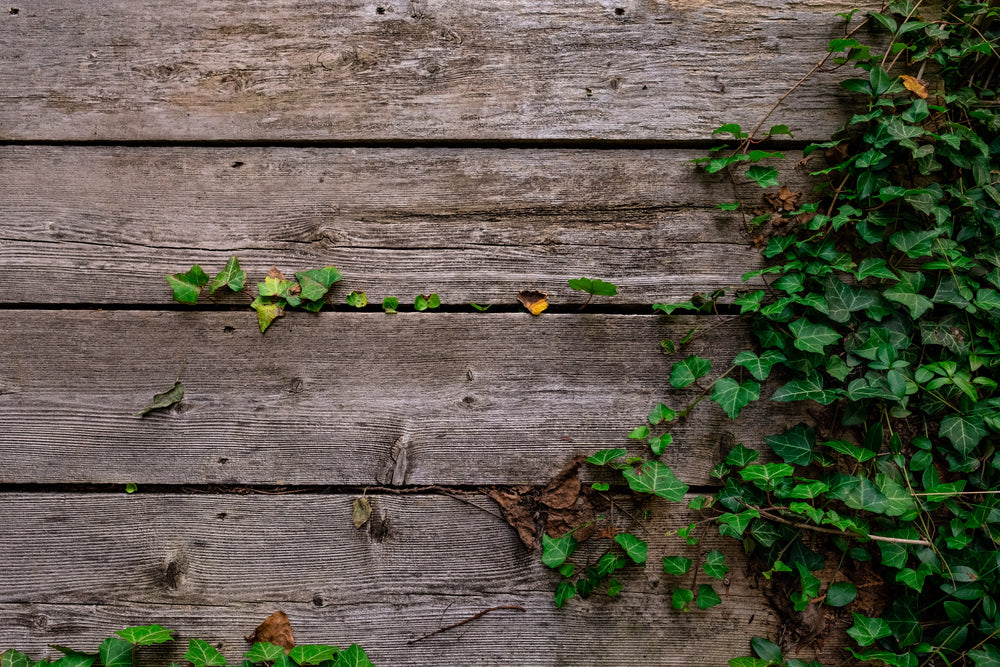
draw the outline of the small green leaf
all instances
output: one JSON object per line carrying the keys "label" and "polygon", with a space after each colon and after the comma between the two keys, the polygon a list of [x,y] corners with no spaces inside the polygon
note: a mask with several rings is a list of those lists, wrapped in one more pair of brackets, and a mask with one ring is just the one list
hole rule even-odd
{"label": "small green leaf", "polygon": [[801,423],[779,435],[767,436],[764,439],[774,452],[788,464],[806,466],[812,462],[813,452],[815,444],[815,432],[813,428]]}
{"label": "small green leaf", "polygon": [[374,667],[361,647],[356,644],[352,644],[346,649],[339,652],[335,661],[331,667]]}
{"label": "small green leaf", "polygon": [[672,594],[671,604],[674,609],[681,611],[688,611],[688,605],[694,598],[694,593],[690,589],[682,588],[675,588]]}
{"label": "small green leaf", "polygon": [[333,284],[341,280],[343,276],[334,266],[328,266],[323,268],[294,273],[301,287],[301,299],[315,301],[322,299]]}
{"label": "small green leaf", "polygon": [[138,489],[138,485],[130,482],[126,484],[125,490],[127,494],[131,494],[135,493]]}
{"label": "small green leaf", "polygon": [[210,290],[210,294],[227,285],[232,292],[240,292],[244,286],[248,274],[240,268],[239,261],[236,256],[231,256],[224,269],[211,281]]}
{"label": "small green leaf", "polygon": [[258,642],[253,644],[250,651],[245,653],[243,657],[252,662],[270,662],[276,660],[280,656],[286,655],[283,647],[267,642]]}
{"label": "small green leaf", "polygon": [[726,203],[718,204],[716,207],[723,211],[733,211],[739,209],[740,203],[738,202],[731,203]]}
{"label": "small green leaf", "polygon": [[493,304],[488,304],[484,306],[470,301],[470,305],[478,311],[483,312],[487,311]]}
{"label": "small green leaf", "polygon": [[643,425],[634,429],[629,433],[628,437],[631,439],[642,440],[646,438],[650,435],[650,431],[649,426]]}
{"label": "small green leaf", "polygon": [[398,298],[394,297],[387,297],[383,299],[382,306],[383,309],[386,314],[396,314],[399,306],[399,302]]}
{"label": "small green leaf", "polygon": [[184,388],[182,383],[177,380],[171,388],[164,392],[153,396],[152,403],[138,412],[134,413],[134,416],[142,417],[153,411],[168,408],[180,402],[184,396]]}
{"label": "small green leaf", "polygon": [[826,604],[835,607],[841,607],[845,606],[854,600],[857,595],[857,589],[853,583],[845,582],[832,583],[826,594]]}
{"label": "small green leaf", "polygon": [[571,279],[567,282],[572,289],[583,291],[591,295],[614,296],[618,294],[617,286],[611,283],[598,279],[584,278],[582,277],[578,279]]}
{"label": "small green leaf", "polygon": [[420,295],[415,296],[414,307],[416,311],[423,311],[436,308],[440,306],[440,299],[436,293],[433,293],[428,296]]}
{"label": "small green leaf", "polygon": [[638,564],[645,563],[647,556],[647,543],[629,533],[620,533],[615,536],[615,541],[621,546],[632,561]]}
{"label": "small green leaf", "polygon": [[189,271],[165,276],[173,291],[173,298],[179,302],[189,304],[195,304],[201,291],[209,282],[209,278],[199,265],[195,264]]}
{"label": "small green leaf", "polygon": [[751,647],[754,653],[760,658],[768,661],[772,664],[777,665],[783,663],[783,657],[780,647],[763,637],[755,636],[751,640]]}
{"label": "small green leaf", "polygon": [[[720,535],[733,537],[737,539],[742,539],[743,533],[753,520],[760,517],[759,512],[755,509],[751,508],[741,513],[724,513],[718,517]],[[771,465],[785,465],[783,464],[768,464]]]}
{"label": "small green leaf", "polygon": [[653,454],[658,456],[663,454],[666,449],[673,441],[673,436],[669,433],[665,433],[658,436],[650,438],[647,442]]}
{"label": "small green leaf", "polygon": [[829,441],[823,442],[822,445],[829,447],[842,454],[849,456],[859,462],[863,463],[875,457],[877,453],[868,449],[863,448],[846,441],[840,440]]}
{"label": "small green leaf", "polygon": [[871,618],[853,611],[854,624],[851,628],[847,629],[847,633],[862,647],[870,645],[878,639],[890,636],[892,633],[888,624],[880,618]]}
{"label": "small green leaf", "polygon": [[820,324],[816,324],[805,318],[801,318],[789,324],[789,328],[795,337],[793,344],[796,348],[806,352],[823,353],[825,347],[841,339],[841,335],[831,328]]}
{"label": "small green leaf", "polygon": [[603,466],[627,454],[627,450],[620,448],[615,448],[613,449],[607,449],[599,450],[589,457],[587,458],[587,462],[594,465]]}
{"label": "small green leaf", "polygon": [[746,405],[758,399],[760,386],[757,382],[750,380],[739,383],[730,378],[721,378],[715,382],[711,400],[718,404],[731,419],[735,419]]}
{"label": "small green leaf", "polygon": [[703,570],[711,577],[720,580],[724,579],[729,568],[725,564],[725,556],[720,550],[713,550],[706,555],[706,559],[702,566]]}
{"label": "small green leaf", "polygon": [[108,638],[101,643],[98,650],[101,662],[104,667],[132,667],[133,644],[118,638]]}
{"label": "small green leaf", "polygon": [[571,582],[565,581],[560,581],[556,588],[555,595],[555,603],[557,608],[561,608],[567,601],[576,595],[576,588]]}
{"label": "small green leaf", "polygon": [[542,563],[551,568],[559,568],[573,552],[577,545],[577,541],[573,537],[571,532],[559,538],[552,538],[546,534],[542,537],[543,546]]}
{"label": "small green leaf", "polygon": [[770,489],[774,480],[792,476],[794,472],[794,468],[790,465],[782,463],[769,463],[765,464],[755,464],[749,465],[738,472],[744,481],[753,482],[762,482],[762,488]]}
{"label": "small green leaf", "polygon": [[324,645],[299,645],[292,648],[287,656],[300,665],[319,665],[325,661],[334,659],[341,650],[339,647]]}
{"label": "small green leaf", "polygon": [[824,389],[823,380],[819,373],[811,372],[804,377],[790,381],[777,389],[771,397],[772,402],[786,402],[802,400],[811,400],[826,406],[843,394],[843,390]]}
{"label": "small green leaf", "polygon": [[673,502],[679,502],[687,492],[689,487],[675,477],[671,469],[660,461],[653,460],[645,462],[639,472],[632,468],[627,468],[622,472],[632,490],[641,493],[652,493]]}
{"label": "small green leaf", "polygon": [[759,456],[758,452],[752,449],[745,447],[742,443],[738,443],[727,455],[725,461],[726,464],[738,467],[743,467],[755,461]]}
{"label": "small green leaf", "polygon": [[347,305],[357,308],[363,308],[368,305],[368,301],[366,293],[361,291],[352,291],[346,298]]}
{"label": "small green leaf", "polygon": [[591,488],[597,491],[604,492],[610,490],[610,484],[601,482],[595,482],[591,484]]}
{"label": "small green leaf", "polygon": [[775,167],[765,167],[756,165],[749,167],[745,173],[746,177],[754,181],[762,188],[775,187],[780,185],[778,178],[779,174]]}
{"label": "small green leaf", "polygon": [[969,456],[983,438],[987,435],[987,431],[983,428],[983,420],[962,415],[952,414],[942,418],[938,436],[949,439],[956,450],[964,456]]}
{"label": "small green leaf", "polygon": [[653,425],[657,425],[664,421],[673,421],[676,417],[676,412],[665,405],[661,403],[658,403],[648,417],[648,421]]}
{"label": "small green leaf", "polygon": [[721,599],[712,586],[708,584],[700,584],[698,590],[696,606],[701,610],[709,609],[721,603]]}
{"label": "small green leaf", "polygon": [[683,360],[673,364],[670,379],[670,385],[676,389],[680,389],[689,386],[699,378],[707,374],[711,368],[711,362],[707,359],[702,358],[696,355],[691,355]]}
{"label": "small green leaf", "polygon": [[737,354],[732,363],[747,368],[753,377],[759,381],[763,382],[768,377],[773,366],[777,363],[786,361],[785,355],[776,350],[766,350],[759,356],[750,351],[744,350]]}
{"label": "small green leaf", "polygon": [[676,576],[681,576],[689,571],[693,564],[691,559],[681,556],[667,556],[663,558],[664,570],[666,573]]}
{"label": "small green leaf", "polygon": [[275,319],[284,316],[284,300],[280,299],[274,303],[268,298],[258,296],[250,305],[257,313],[258,322],[261,333],[265,331]]}
{"label": "small green leaf", "polygon": [[608,589],[607,593],[609,597],[614,597],[620,593],[623,588],[622,582],[614,578],[610,578],[608,581]]}
{"label": "small green leaf", "polygon": [[183,658],[193,663],[194,667],[224,667],[226,664],[226,659],[217,649],[201,639],[190,639],[188,649]]}

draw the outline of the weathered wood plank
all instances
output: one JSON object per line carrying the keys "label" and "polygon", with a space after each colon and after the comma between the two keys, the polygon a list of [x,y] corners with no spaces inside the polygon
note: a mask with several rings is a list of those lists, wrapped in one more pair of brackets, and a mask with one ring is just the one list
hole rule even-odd
{"label": "weathered wood plank", "polygon": [[[754,125],[776,98],[824,55],[828,40],[843,35],[842,21],[834,14],[854,7],[839,0],[786,1],[762,4],[756,1],[653,3],[630,0],[594,3],[567,3],[548,0],[455,3],[438,0],[321,3],[314,0],[282,0],[253,6],[236,0],[202,3],[56,0],[39,5],[27,2],[1,15],[0,138],[11,140],[233,140],[540,139],[559,138],[657,140],[705,139],[724,121]],[[805,84],[774,121],[788,123],[800,138],[824,137],[842,122],[847,96],[828,77]],[[851,76],[845,68],[833,76]]]}
{"label": "weathered wood plank", "polygon": [[[720,323],[708,318],[579,314],[531,316],[525,313],[473,314],[291,313],[260,335],[253,312],[6,311],[3,362],[0,366],[0,482],[81,482],[317,484],[474,484],[543,483],[575,454],[630,443],[625,434],[640,424],[656,402],[664,400],[680,408],[702,391],[695,387],[671,396],[668,381],[671,360],[658,352],[661,338],[680,339],[690,328]],[[710,401],[701,402],[689,420],[674,430],[677,443],[664,457],[689,483],[705,483],[726,433],[751,445],[800,417],[791,407],[762,414],[750,410],[734,424]],[[731,321],[690,344],[682,354],[697,353],[712,359],[719,374],[746,341],[746,332]],[[180,377],[187,391],[180,409],[140,418],[131,415]]]}
{"label": "weathered wood plank", "polygon": [[[746,652],[752,635],[774,635],[777,619],[745,575],[738,542],[708,535],[699,547],[685,547],[663,534],[693,519],[681,505],[657,504],[644,534],[650,543],[650,565],[621,571],[626,591],[614,601],[601,594],[555,610],[551,595],[558,577],[540,563],[539,552],[527,553],[512,530],[498,519],[457,500],[436,496],[372,496],[388,532],[377,539],[369,528],[353,529],[350,496],[171,496],[133,495],[4,494],[5,536],[0,545],[0,644],[42,653],[50,642],[92,650],[100,639],[125,625],[156,623],[179,630],[182,641],[194,636],[221,641],[223,651],[233,660],[247,647],[242,638],[269,613],[281,607],[290,615],[298,642],[362,643],[379,665],[608,665],[715,665]],[[725,603],[705,612],[680,613],[670,607],[668,596],[676,581],[657,564],[666,553],[696,556],[717,548],[725,551],[730,566],[729,585],[715,583]],[[497,612],[455,631],[411,644],[407,642],[494,605],[522,605],[527,612]],[[180,657],[181,645],[160,660]]]}
{"label": "weathered wood plank", "polygon": [[[713,208],[736,197],[730,181],[700,172],[688,162],[703,152],[686,150],[525,150],[59,147],[0,147],[0,214],[5,222],[0,233],[0,303],[171,303],[171,291],[162,277],[199,263],[209,271],[219,271],[231,253],[238,253],[252,280],[260,281],[272,264],[290,272],[334,263],[346,276],[331,297],[340,302],[353,289],[365,290],[373,300],[394,294],[412,303],[413,294],[438,292],[446,304],[513,302],[517,290],[535,287],[550,291],[554,303],[583,301],[566,286],[566,279],[586,275],[613,281],[622,289],[614,304],[687,299],[694,292],[740,285],[740,275],[761,265],[761,257],[741,230],[742,216]],[[225,290],[206,302],[246,304],[257,291],[251,284],[244,294],[232,296]],[[796,155],[790,154],[786,172],[791,188],[808,191],[804,171],[791,168]],[[761,201],[761,190],[754,183],[738,190],[749,206]]]}

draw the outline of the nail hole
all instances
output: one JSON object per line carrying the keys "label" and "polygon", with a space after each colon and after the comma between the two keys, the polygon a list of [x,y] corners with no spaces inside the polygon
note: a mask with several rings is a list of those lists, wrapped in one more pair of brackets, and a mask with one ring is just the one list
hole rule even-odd
{"label": "nail hole", "polygon": [[376,13],[380,15],[383,15],[385,12],[385,8],[380,6],[376,8]]}
{"label": "nail hole", "polygon": [[227,513],[225,512],[221,512],[217,514],[217,518],[221,519],[225,519],[227,517]]}
{"label": "nail hole", "polygon": [[223,329],[224,333],[231,333],[235,331],[235,327],[226,325]]}
{"label": "nail hole", "polygon": [[324,603],[324,601],[322,597],[318,595],[312,599],[312,604],[317,607],[322,607]]}
{"label": "nail hole", "polygon": [[234,168],[238,168],[243,167],[245,163],[242,161],[234,161],[231,166]]}
{"label": "nail hole", "polygon": [[615,8],[614,13],[619,16],[621,16],[625,14],[625,9],[620,7],[619,8]]}
{"label": "nail hole", "polygon": [[229,459],[224,457],[218,459],[218,463],[220,464],[224,464],[228,463]]}
{"label": "nail hole", "polygon": [[9,14],[14,15],[20,14],[19,13],[19,8],[13,7],[12,6],[9,10]]}

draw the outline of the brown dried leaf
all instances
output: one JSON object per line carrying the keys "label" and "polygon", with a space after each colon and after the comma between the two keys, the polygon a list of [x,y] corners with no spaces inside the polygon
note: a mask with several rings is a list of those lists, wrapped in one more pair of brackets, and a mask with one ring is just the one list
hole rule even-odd
{"label": "brown dried leaf", "polygon": [[292,649],[295,645],[293,634],[289,619],[285,612],[278,610],[266,618],[245,640],[249,643],[268,642],[285,648],[286,652]]}
{"label": "brown dried leaf", "polygon": [[614,525],[609,523],[603,527],[601,531],[596,535],[597,539],[613,539],[618,534],[618,530]]}
{"label": "brown dried leaf", "polygon": [[922,99],[926,99],[928,96],[928,92],[926,86],[919,80],[914,77],[907,75],[901,75],[900,77],[902,80],[904,87]]}
{"label": "brown dried leaf", "polygon": [[534,496],[534,488],[529,486],[520,486],[505,490],[493,488],[486,491],[487,495],[498,504],[504,517],[510,526],[516,530],[523,544],[530,550],[537,548],[540,542],[537,525],[536,514],[537,501]]}
{"label": "brown dried leaf", "polygon": [[276,266],[272,266],[267,275],[267,277],[276,278],[280,280],[287,280]]}
{"label": "brown dried leaf", "polygon": [[363,496],[354,500],[352,504],[353,523],[358,530],[368,521],[372,513],[372,507],[367,497]]}
{"label": "brown dried leaf", "polygon": [[770,209],[776,212],[786,212],[795,210],[802,195],[802,192],[793,192],[786,186],[781,186],[777,194],[765,193],[763,196],[766,203]]}
{"label": "brown dried leaf", "polygon": [[542,493],[540,501],[551,508],[564,509],[574,507],[580,494],[581,484],[578,474],[579,468],[586,459],[584,455],[578,455],[572,459],[568,465],[548,482]]}
{"label": "brown dried leaf", "polygon": [[535,316],[539,315],[548,308],[547,293],[539,291],[529,290],[523,290],[517,293],[517,297],[521,304],[525,306],[531,314]]}

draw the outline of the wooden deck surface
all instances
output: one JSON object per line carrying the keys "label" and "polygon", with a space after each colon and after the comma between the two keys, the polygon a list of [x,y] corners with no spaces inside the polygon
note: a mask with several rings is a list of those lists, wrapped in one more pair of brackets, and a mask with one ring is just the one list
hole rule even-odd
{"label": "wooden deck surface", "polygon": [[[577,454],[622,445],[657,401],[680,405],[701,390],[671,391],[660,340],[711,327],[687,349],[723,368],[748,334],[725,316],[654,316],[649,305],[733,285],[762,262],[737,215],[714,207],[735,197],[732,183],[694,169],[723,121],[752,127],[782,93],[824,55],[826,41],[843,33],[843,1],[758,2],[433,2],[426,0],[326,3],[304,0],[186,2],[18,2],[0,14],[0,545],[0,645],[52,658],[51,643],[86,649],[125,625],[156,623],[179,630],[177,647],[147,652],[153,666],[179,659],[192,636],[219,642],[231,662],[247,648],[242,638],[276,608],[288,612],[300,643],[360,643],[379,665],[723,665],[779,625],[732,542],[709,535],[700,547],[684,547],[664,534],[695,519],[680,506],[658,505],[645,527],[651,564],[626,571],[624,595],[552,604],[557,577],[499,516],[488,487],[543,484]],[[704,488],[724,442],[761,446],[761,436],[809,415],[750,407],[738,424],[704,400],[662,459],[693,489]],[[332,264],[344,274],[323,314],[289,313],[262,336],[248,304],[271,265],[287,273]],[[723,549],[733,567],[722,605],[706,612],[673,611],[662,555]],[[830,80],[853,75],[842,69],[799,89],[772,119],[796,133],[784,152],[791,165],[805,141],[825,138],[849,111]],[[250,274],[248,290],[179,306],[162,276],[200,264],[213,274],[235,253]],[[376,303],[436,292],[441,310],[384,315]],[[179,378],[187,391],[180,406],[139,419],[132,414]],[[583,275],[618,283],[620,296],[585,301],[565,283]],[[353,526],[350,503],[370,486],[379,528]],[[517,308],[517,291],[545,289],[553,307],[537,319]],[[518,606],[423,640],[411,641],[494,606]],[[351,290],[365,290],[373,306],[359,312],[342,304]],[[480,314],[468,302],[496,305]],[[807,187],[800,172],[789,187]]]}

